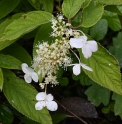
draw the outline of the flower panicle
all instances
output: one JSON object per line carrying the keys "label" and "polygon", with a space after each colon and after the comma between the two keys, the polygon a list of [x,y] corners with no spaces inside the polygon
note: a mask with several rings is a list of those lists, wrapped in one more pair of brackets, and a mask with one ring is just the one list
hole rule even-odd
{"label": "flower panicle", "polygon": [[[38,101],[35,105],[35,109],[38,110],[42,110],[45,106],[48,110],[53,111],[57,110],[58,106],[56,102],[54,101],[53,100],[53,96],[50,94],[47,95],[46,92],[46,88],[48,84],[55,85],[59,84],[59,82],[57,80],[57,76],[59,68],[60,67],[67,69],[68,66],[73,66],[73,74],[77,76],[78,75],[81,73],[81,67],[87,70],[92,72],[93,71],[90,67],[83,63],[81,61],[77,54],[73,51],[73,48],[80,49],[81,49],[84,56],[87,59],[92,56],[92,53],[97,51],[98,50],[98,46],[96,41],[92,40],[87,41],[87,37],[82,31],[78,30],[75,30],[71,28],[71,24],[64,21],[64,18],[62,14],[58,14],[56,18],[52,18],[51,21],[52,26],[51,27],[53,30],[50,35],[50,36],[54,38],[54,40],[51,45],[50,43],[49,45],[48,41],[40,43],[40,41],[36,47],[36,54],[37,54],[33,59],[32,68],[28,67],[29,66],[25,63],[22,64],[22,69],[24,73],[25,73],[24,78],[27,83],[31,83],[32,79],[33,80],[36,82],[38,82],[38,76],[41,75],[43,79],[44,77],[44,82],[40,82],[39,85],[43,90],[45,87],[45,92],[41,92],[36,95],[36,100]],[[70,55],[70,51],[75,55],[79,62],[79,63],[74,64],[72,63],[72,59]],[[36,69],[36,73],[35,71]]]}

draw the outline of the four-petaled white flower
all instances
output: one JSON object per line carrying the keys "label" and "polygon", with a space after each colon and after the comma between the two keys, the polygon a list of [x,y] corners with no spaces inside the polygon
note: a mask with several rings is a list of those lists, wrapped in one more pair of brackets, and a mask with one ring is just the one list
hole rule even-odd
{"label": "four-petaled white flower", "polygon": [[88,66],[87,66],[84,64],[83,63],[79,63],[79,64],[71,64],[68,66],[72,66],[73,65],[73,74],[77,76],[78,75],[79,75],[81,71],[81,67],[82,67],[87,70],[92,71],[92,69]]}
{"label": "four-petaled white flower", "polygon": [[38,101],[35,105],[35,109],[38,110],[42,110],[43,107],[47,107],[48,110],[52,111],[56,111],[58,107],[57,103],[54,101],[53,100],[53,96],[50,94],[47,95],[45,92],[41,92],[37,94],[36,97],[37,102]]}
{"label": "four-petaled white flower", "polygon": [[27,83],[31,83],[32,79],[36,82],[38,82],[38,76],[36,72],[34,72],[34,70],[32,68],[28,67],[29,66],[25,63],[24,63],[20,66],[22,67],[22,71],[25,73],[24,78]]}
{"label": "four-petaled white flower", "polygon": [[85,58],[87,58],[91,57],[92,53],[92,52],[96,52],[98,50],[98,46],[96,41],[93,40],[87,41],[87,37],[85,36],[80,36],[77,38],[71,38],[70,41],[70,45],[75,48],[82,48],[82,52]]}

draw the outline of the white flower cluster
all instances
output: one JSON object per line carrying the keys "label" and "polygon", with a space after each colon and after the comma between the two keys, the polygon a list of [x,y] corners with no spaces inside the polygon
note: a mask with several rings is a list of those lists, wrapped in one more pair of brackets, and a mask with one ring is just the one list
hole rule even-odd
{"label": "white flower cluster", "polygon": [[87,37],[85,36],[80,36],[77,38],[71,38],[70,41],[70,45],[75,48],[82,48],[82,52],[85,58],[87,58],[91,57],[92,53],[92,52],[96,52],[98,50],[98,46],[96,42],[96,41],[93,40],[87,41]]}
{"label": "white flower cluster", "polygon": [[38,68],[38,75],[40,75],[41,74],[43,78],[45,78],[44,84],[43,82],[41,85],[41,86],[47,84],[57,84],[56,76],[57,72],[57,71],[59,68],[59,66],[66,68],[71,62],[71,58],[68,55],[68,50],[70,46],[64,38],[64,40],[60,40],[56,39],[54,43],[50,45],[46,42],[43,43],[38,45],[38,49],[36,50],[37,56],[34,58],[32,67],[35,69]]}
{"label": "white flower cluster", "polygon": [[73,30],[70,28],[71,24],[69,23],[65,23],[67,22],[63,21],[63,15],[59,14],[57,19],[54,18],[50,21],[52,22],[52,26],[53,32],[51,34],[52,37],[58,37],[62,38],[63,41],[63,39],[68,41],[66,42],[69,43],[69,40],[70,36],[74,36],[72,37],[77,38],[80,34],[78,31],[74,30]]}
{"label": "white flower cluster", "polygon": [[58,107],[57,103],[54,101],[53,100],[53,96],[50,94],[47,95],[45,92],[41,92],[37,94],[36,97],[37,102],[38,101],[35,105],[35,109],[38,110],[40,110],[44,108],[42,107],[47,107],[48,110],[52,111],[56,111]]}
{"label": "white flower cluster", "polygon": [[38,82],[38,76],[36,72],[34,72],[34,70],[32,68],[28,67],[29,66],[25,63],[24,63],[20,66],[22,66],[22,69],[24,73],[25,73],[24,78],[27,83],[31,83],[32,82],[32,78],[35,82]]}
{"label": "white flower cluster", "polygon": [[[92,69],[83,63],[81,63],[81,61],[77,55],[73,50],[72,48],[81,48],[84,56],[87,59],[92,56],[92,52],[96,52],[98,50],[98,46],[96,41],[93,40],[87,41],[87,37],[82,31],[78,30],[74,30],[71,28],[71,24],[64,21],[63,20],[63,15],[60,14],[56,17],[58,18],[54,18],[51,20],[53,32],[49,35],[52,37],[54,37],[55,40],[54,41],[52,44],[48,44],[48,42],[39,43],[37,46],[37,51],[36,49],[37,56],[34,57],[33,61],[32,68],[28,67],[28,65],[24,63],[22,65],[22,69],[24,73],[25,73],[24,78],[27,83],[29,83],[33,80],[32,79],[36,82],[38,82],[38,75],[41,75],[43,79],[44,77],[44,82],[40,82],[40,87],[45,89],[46,90],[45,86],[48,84],[50,84],[54,85],[58,84],[57,77],[56,77],[59,67],[61,67],[65,69],[69,66],[73,66],[73,72],[75,75],[79,75],[81,71],[81,67],[87,70],[92,71],[94,71]],[[45,91],[37,94],[36,99],[38,101],[35,106],[36,110],[40,110],[44,107],[47,107],[48,110],[53,111],[57,110],[58,107],[56,102],[53,101],[53,96],[50,94],[46,95]],[[73,64],[70,55],[70,51],[76,56],[79,62],[80,63]],[[36,72],[33,71],[36,70]]]}
{"label": "white flower cluster", "polygon": [[63,22],[63,17],[62,15],[58,15],[57,19],[54,18],[51,20],[53,32],[51,34],[52,37],[55,37],[55,42],[50,45],[49,46],[48,42],[44,42],[40,44],[37,45],[37,51],[36,49],[37,56],[33,59],[33,63],[32,67],[35,69],[38,68],[38,75],[40,75],[41,74],[44,79],[45,77],[45,81],[42,83],[40,83],[40,85],[43,89],[44,87],[44,85],[49,84],[49,83],[53,85],[59,84],[56,78],[57,70],[60,68],[58,67],[63,67],[64,69],[71,64],[72,60],[69,54],[69,49],[71,49],[71,44],[70,46],[69,40],[70,36],[72,36],[76,38],[80,35],[80,33],[74,30],[70,29],[71,24],[67,23],[66,24],[64,20]]}

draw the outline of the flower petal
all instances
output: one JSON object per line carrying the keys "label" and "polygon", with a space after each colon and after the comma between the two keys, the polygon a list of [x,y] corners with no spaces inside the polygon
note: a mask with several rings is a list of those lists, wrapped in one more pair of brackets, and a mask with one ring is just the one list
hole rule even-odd
{"label": "flower petal", "polygon": [[92,40],[90,41],[87,42],[87,43],[92,52],[96,52],[98,50],[98,46],[96,41]]}
{"label": "flower petal", "polygon": [[45,99],[46,97],[46,93],[45,92],[41,92],[36,95],[36,99],[37,101],[41,101]]}
{"label": "flower petal", "polygon": [[35,109],[38,110],[42,110],[43,107],[45,107],[45,102],[43,101],[39,102],[38,101],[35,105]]}
{"label": "flower petal", "polygon": [[58,106],[56,102],[54,101],[50,101],[52,102],[47,102],[46,105],[48,110],[52,111],[56,111],[58,108]]}
{"label": "flower petal", "polygon": [[24,63],[20,66],[22,67],[22,71],[25,73],[28,73],[27,67],[29,66],[25,63]]}
{"label": "flower petal", "polygon": [[86,37],[87,36],[81,36],[77,38],[71,38],[70,41],[70,45],[75,48],[82,48],[84,44]]}
{"label": "flower petal", "polygon": [[81,63],[80,64],[83,68],[87,70],[92,71],[92,69],[88,66],[84,65],[86,64]]}
{"label": "flower petal", "polygon": [[25,68],[28,70],[28,73],[33,73],[34,71],[32,68],[28,67]]}
{"label": "flower petal", "polygon": [[26,75],[25,73],[24,78],[27,83],[31,83],[32,81],[31,75],[30,77],[27,73]]}
{"label": "flower petal", "polygon": [[79,75],[81,71],[80,66],[80,64],[75,64],[73,67],[73,74],[77,76],[78,75]]}
{"label": "flower petal", "polygon": [[85,58],[87,58],[91,57],[92,53],[91,49],[90,49],[88,44],[87,46],[87,42],[82,48],[82,52]]}
{"label": "flower petal", "polygon": [[31,76],[34,81],[37,82],[38,82],[38,76],[36,72],[32,72]]}
{"label": "flower petal", "polygon": [[53,100],[53,96],[50,94],[49,93],[46,97],[46,101],[50,102],[51,101]]}
{"label": "flower petal", "polygon": [[83,39],[81,40],[85,42],[87,41],[87,37],[85,36],[79,36],[79,39]]}

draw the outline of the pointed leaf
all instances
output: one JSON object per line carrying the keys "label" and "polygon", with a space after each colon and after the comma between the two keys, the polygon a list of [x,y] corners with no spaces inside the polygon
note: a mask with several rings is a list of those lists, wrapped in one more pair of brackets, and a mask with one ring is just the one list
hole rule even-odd
{"label": "pointed leaf", "polygon": [[112,97],[113,101],[114,99],[115,101],[114,109],[115,115],[119,115],[121,118],[122,120],[122,105],[121,107],[122,100],[122,96],[114,93]]}
{"label": "pointed leaf", "polygon": [[110,97],[110,90],[106,89],[107,88],[102,87],[99,85],[94,83],[94,84],[85,91],[85,93],[87,96],[89,101],[91,101],[95,106],[99,106],[102,102],[105,106],[109,103]]}
{"label": "pointed leaf", "polygon": [[[53,10],[54,4],[54,0],[43,0],[43,4],[44,10],[48,12],[52,12]],[[48,4],[47,5],[47,3],[48,3]]]}
{"label": "pointed leaf", "polygon": [[0,19],[4,17],[9,13],[14,10],[15,7],[19,4],[20,0],[1,0],[0,3]]}
{"label": "pointed leaf", "polygon": [[[3,33],[8,25],[9,25],[16,19],[20,18],[22,15],[22,13],[18,13],[14,15],[4,21],[0,24],[0,39],[3,35]],[[17,40],[13,40],[9,41],[11,40],[8,40],[4,41],[0,41],[0,50],[1,50],[8,46],[16,41]]]}
{"label": "pointed leaf", "polygon": [[69,79],[65,77],[63,78],[59,78],[58,81],[61,86],[67,86],[69,82],[68,80]]}
{"label": "pointed leaf", "polygon": [[12,124],[12,123],[14,119],[13,113],[12,112],[7,106],[1,105],[0,106],[0,122],[4,124]]}
{"label": "pointed leaf", "polygon": [[79,50],[81,59],[81,61],[87,65],[87,66],[91,67],[93,71],[92,72],[84,70],[87,75],[93,80],[97,83],[104,87],[108,88],[108,89],[113,91],[117,93],[122,95],[122,85],[121,80],[120,69],[118,65],[118,61],[104,48],[100,45],[98,43],[98,51],[91,54],[93,55],[88,59],[84,58],[84,56],[82,54],[81,50]]}
{"label": "pointed leaf", "polygon": [[5,20],[0,24],[0,37],[2,37],[3,33],[8,25],[14,21],[14,20],[19,18],[24,14],[22,13],[16,13],[18,14],[13,14],[15,15],[11,16]]}
{"label": "pointed leaf", "polygon": [[52,17],[52,15],[50,13],[42,11],[32,11],[34,12],[30,12],[26,14],[25,14],[20,18],[14,21],[9,25],[8,26],[5,31],[2,38],[1,37],[0,41],[10,40],[13,40],[21,36],[22,35],[27,33],[33,30],[39,26],[39,25],[44,24],[49,22]]}
{"label": "pointed leaf", "polygon": [[107,7],[106,5],[104,9],[111,12],[116,13],[119,15],[121,15],[122,14],[118,7],[114,5],[108,5]]}
{"label": "pointed leaf", "polygon": [[53,123],[54,124],[58,124],[58,123],[68,117],[66,116],[68,115],[62,114],[53,114],[51,115]]}
{"label": "pointed leaf", "polygon": [[0,54],[0,66],[1,68],[14,69],[19,69],[20,71],[21,68],[21,64],[23,63],[19,60],[9,55]]}
{"label": "pointed leaf", "polygon": [[64,0],[63,4],[62,5],[62,10],[64,15],[68,18],[73,18],[71,17],[75,16],[76,13],[80,10],[81,6],[84,1],[85,0]]}
{"label": "pointed leaf", "polygon": [[24,116],[18,118],[25,124],[41,124],[28,118]]}
{"label": "pointed leaf", "polygon": [[118,31],[122,28],[121,27],[120,21],[117,14],[116,13],[108,12],[110,11],[105,11],[102,18],[106,19],[108,23],[108,26],[114,31]]}
{"label": "pointed leaf", "polygon": [[82,5],[81,8],[85,8],[86,7],[90,4],[91,0],[85,0]]}
{"label": "pointed leaf", "polygon": [[15,57],[21,61],[21,62],[26,63],[30,66],[32,61],[32,59],[28,52],[20,45],[16,43],[13,44],[6,48],[1,51],[2,53],[7,55],[7,54],[12,56]]}
{"label": "pointed leaf", "polygon": [[89,86],[95,83],[93,82],[95,81],[91,80],[82,70],[80,78],[80,84],[84,86]]}
{"label": "pointed leaf", "polygon": [[40,0],[28,0],[31,5],[37,10],[40,10]]}
{"label": "pointed leaf", "polygon": [[94,25],[96,22],[97,24],[97,20],[98,22],[101,17],[102,17],[103,11],[104,9],[102,4],[96,3],[93,1],[90,2],[92,3],[88,4],[90,5],[83,9],[83,11],[81,23],[82,27],[90,27]]}
{"label": "pointed leaf", "polygon": [[102,40],[105,36],[107,32],[108,26],[107,20],[106,19],[102,19],[98,21],[96,25],[93,26],[90,30],[90,36],[97,41]]}
{"label": "pointed leaf", "polygon": [[[122,67],[122,55],[120,51],[122,51],[122,33],[120,33],[122,32],[118,33],[117,37],[114,37],[113,40],[113,46],[110,47],[109,50],[114,56],[115,54],[115,56],[119,62],[120,67]],[[112,52],[113,51],[115,52]]]}
{"label": "pointed leaf", "polygon": [[3,74],[1,68],[0,69],[0,91],[2,91],[3,87]]}
{"label": "pointed leaf", "polygon": [[99,0],[100,3],[110,5],[121,5],[122,4],[122,0]]}
{"label": "pointed leaf", "polygon": [[36,102],[35,98],[37,94],[37,91],[30,85],[26,83],[21,79],[18,78],[14,75],[15,74],[7,70],[4,70],[4,80],[5,78],[3,90],[6,97],[12,106],[15,108],[24,115],[32,119],[33,120],[34,120],[43,124],[52,124],[51,118],[49,114],[49,113],[46,108],[44,108],[40,111],[38,111],[35,109],[35,105],[37,101]]}

